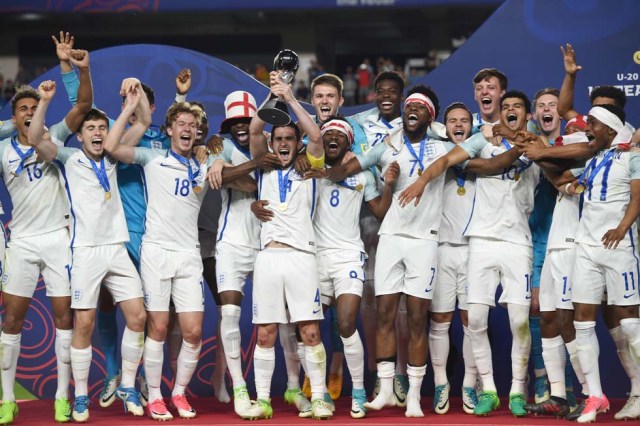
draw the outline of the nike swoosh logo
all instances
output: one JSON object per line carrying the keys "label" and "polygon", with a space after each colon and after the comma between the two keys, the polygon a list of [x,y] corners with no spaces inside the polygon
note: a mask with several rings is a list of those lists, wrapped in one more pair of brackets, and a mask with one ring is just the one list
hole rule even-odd
{"label": "nike swoosh logo", "polygon": [[636,294],[634,293],[627,295],[625,293],[624,298],[626,299],[634,296]]}
{"label": "nike swoosh logo", "polygon": [[13,160],[9,160],[8,163],[13,163],[21,160],[19,159],[15,159]]}
{"label": "nike swoosh logo", "polygon": [[432,289],[426,289],[425,292],[426,293],[430,292],[434,289],[430,288]]}
{"label": "nike swoosh logo", "polygon": [[404,402],[406,398],[401,398],[394,389],[394,395],[398,401],[400,403],[404,403]]}
{"label": "nike swoosh logo", "polygon": [[473,410],[474,408],[475,407],[468,404],[464,403],[463,402],[464,406],[464,407],[469,408],[467,409]]}
{"label": "nike swoosh logo", "polygon": [[571,301],[570,297],[569,299],[562,298],[561,301],[564,302],[569,302]]}
{"label": "nike swoosh logo", "polygon": [[313,310],[313,313],[314,315],[320,312],[320,309],[316,310]]}
{"label": "nike swoosh logo", "polygon": [[441,405],[440,405],[436,407],[440,410],[443,410],[445,408],[449,401],[449,399],[448,399]]}
{"label": "nike swoosh logo", "polygon": [[101,397],[101,401],[106,402],[117,392],[115,391],[110,394],[102,398]]}
{"label": "nike swoosh logo", "polygon": [[529,300],[533,297],[530,295],[526,296],[525,295],[525,300]]}

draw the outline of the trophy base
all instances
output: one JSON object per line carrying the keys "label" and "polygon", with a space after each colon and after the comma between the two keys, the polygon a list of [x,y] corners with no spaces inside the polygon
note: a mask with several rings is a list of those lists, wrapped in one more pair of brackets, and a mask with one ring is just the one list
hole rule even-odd
{"label": "trophy base", "polygon": [[272,125],[277,126],[283,126],[288,124],[291,122],[291,118],[288,112],[288,108],[285,102],[280,101],[276,99],[272,99],[265,104],[262,108],[258,110],[257,114],[261,120]]}

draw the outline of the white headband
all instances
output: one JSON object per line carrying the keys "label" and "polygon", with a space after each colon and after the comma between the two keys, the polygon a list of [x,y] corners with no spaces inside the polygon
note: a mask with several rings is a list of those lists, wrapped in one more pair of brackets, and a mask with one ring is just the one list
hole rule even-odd
{"label": "white headband", "polygon": [[321,129],[321,135],[324,136],[324,134],[330,130],[336,130],[346,135],[350,144],[353,143],[354,137],[352,128],[350,124],[344,120],[332,119],[324,124]]}
{"label": "white headband", "polygon": [[419,93],[414,93],[407,97],[404,103],[404,108],[406,108],[409,103],[417,102],[422,104],[426,106],[431,116],[431,120],[435,120],[435,108],[432,102],[428,97],[423,94]]}
{"label": "white headband", "polygon": [[625,151],[629,149],[632,136],[631,132],[625,125],[619,117],[603,107],[595,106],[590,109],[589,115],[595,118],[618,133],[611,143],[612,148],[616,147]]}

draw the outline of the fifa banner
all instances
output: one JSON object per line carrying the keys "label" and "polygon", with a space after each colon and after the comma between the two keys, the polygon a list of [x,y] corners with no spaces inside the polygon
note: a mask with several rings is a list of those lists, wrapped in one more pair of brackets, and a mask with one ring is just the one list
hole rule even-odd
{"label": "fifa banner", "polygon": [[[583,68],[578,75],[575,96],[575,108],[582,113],[588,110],[590,88],[600,85],[617,85],[628,95],[626,111],[629,123],[640,125],[640,3],[633,0],[515,0],[505,2],[481,28],[443,64],[423,79],[423,83],[431,85],[439,96],[442,109],[454,101],[463,101],[474,110],[472,79],[477,70],[484,67],[497,67],[509,76],[509,88],[522,90],[531,97],[541,87],[560,87],[564,74],[560,45],[570,41],[575,48],[578,62]],[[228,93],[241,89],[251,92],[259,102],[267,97],[268,89],[250,76],[224,61],[199,53],[175,47],[154,45],[127,45],[91,52],[91,66],[96,105],[114,119],[119,114],[121,100],[118,93],[122,78],[134,76],[154,88],[156,96],[156,111],[153,118],[154,123],[163,124],[165,111],[173,101],[175,93],[174,79],[181,68],[191,68],[193,84],[188,99],[201,101],[206,105],[211,131],[216,132],[224,116],[223,101]],[[54,343],[55,330],[49,302],[45,296],[44,285],[40,282],[25,323],[17,377],[20,386],[37,398],[53,398],[56,386]],[[188,392],[201,396],[211,395],[210,379],[219,342],[216,336],[217,311],[210,295],[207,291],[202,356]],[[501,392],[507,392],[511,375],[510,345],[511,341],[506,310],[499,308],[492,311],[490,329],[495,367],[496,381]],[[605,327],[599,324],[598,333],[601,344],[601,365],[607,365],[607,373],[601,376],[608,396],[623,397],[629,386]],[[249,387],[253,387],[252,357],[257,335],[251,321],[251,286],[246,286],[241,323],[243,366]],[[58,91],[46,117],[49,125],[62,119],[70,107],[60,76],[59,68],[54,68],[31,83],[35,88],[42,80],[51,79],[57,81]],[[462,332],[457,318],[452,330],[455,347],[451,381],[453,391],[460,389],[464,372],[461,353]],[[96,334],[93,341],[94,355],[90,378],[90,397],[97,397],[105,373],[100,341]],[[282,354],[279,349],[273,387],[274,395],[282,394],[286,386],[286,374]],[[5,226],[10,224],[12,205],[3,186],[0,197],[6,213],[3,219]],[[322,329],[326,347],[331,353],[332,343],[326,320]],[[169,386],[173,380],[166,354],[164,385]],[[346,109],[341,113],[349,115],[372,107],[366,105]],[[425,394],[433,394],[432,379],[428,376],[423,389]],[[11,119],[11,109],[7,105],[0,113],[0,119]],[[74,135],[68,143],[78,145]],[[350,383],[346,367],[346,388]]]}

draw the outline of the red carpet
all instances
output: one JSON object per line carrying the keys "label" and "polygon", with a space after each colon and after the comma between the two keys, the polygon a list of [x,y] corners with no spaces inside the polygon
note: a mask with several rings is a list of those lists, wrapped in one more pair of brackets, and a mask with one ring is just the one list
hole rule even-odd
{"label": "red carpet", "polygon": [[[572,424],[564,420],[558,420],[551,417],[528,417],[516,419],[508,413],[508,401],[502,400],[501,408],[496,413],[488,417],[482,418],[464,414],[461,408],[461,398],[452,398],[452,408],[447,415],[435,415],[431,408],[432,398],[422,398],[422,406],[426,417],[409,419],[404,417],[404,409],[396,408],[386,409],[380,412],[372,412],[363,420],[354,420],[349,416],[350,398],[343,397],[337,404],[337,412],[333,419],[327,421],[326,425],[365,425],[370,426],[404,424],[411,425],[431,424],[436,425],[471,425],[516,424],[520,426],[531,425],[545,425]],[[309,424],[320,423],[311,419],[299,419],[294,408],[285,405],[282,398],[274,398],[274,417],[269,420],[262,420],[249,423],[238,418],[233,411],[232,404],[220,404],[213,398],[191,398],[190,402],[199,415],[195,419],[187,420],[175,418],[172,422],[160,424],[183,425],[212,425],[221,426],[262,424],[272,426]],[[90,425],[109,425],[114,426],[129,425],[142,426],[159,424],[147,417],[136,418],[123,413],[121,404],[117,400],[109,409],[103,409],[96,402],[90,405]],[[53,401],[49,400],[19,402],[20,412],[13,425],[36,425],[53,424]],[[625,401],[621,400],[611,400],[612,409],[609,413],[598,416],[597,425],[615,424],[626,425],[627,423],[613,421],[613,413],[621,408]]]}

